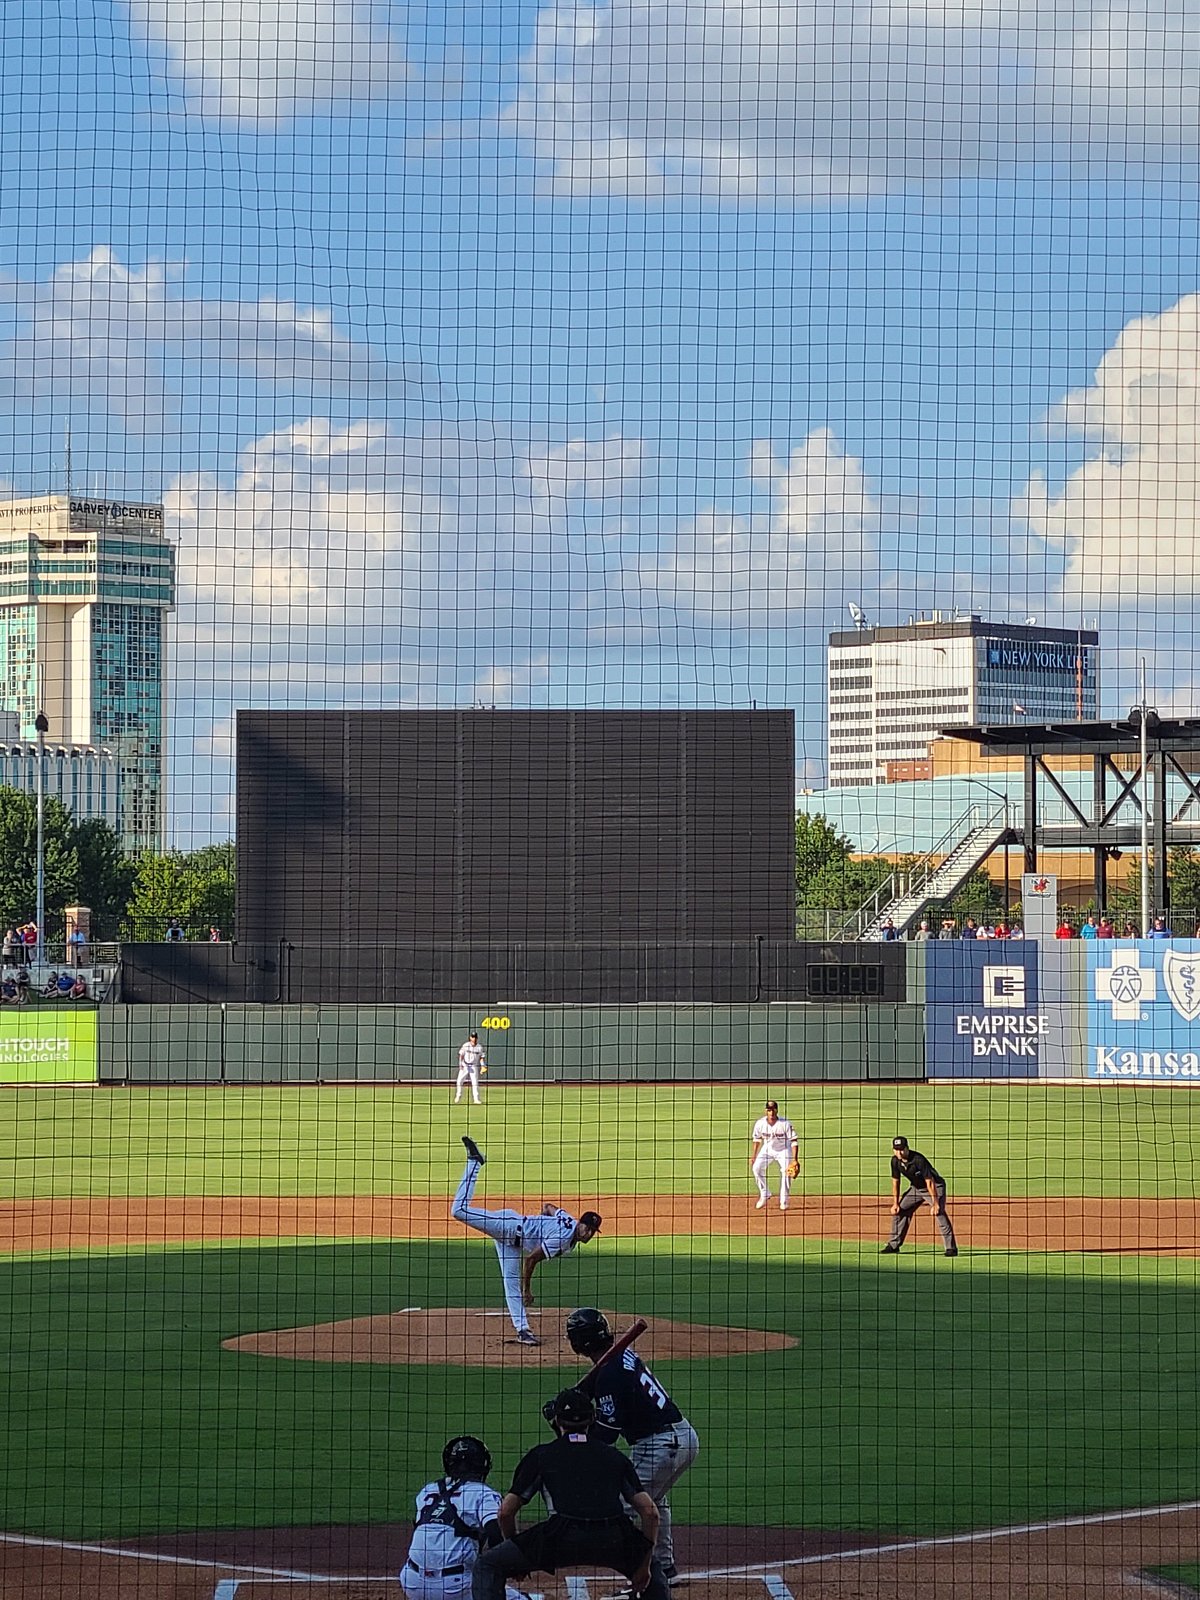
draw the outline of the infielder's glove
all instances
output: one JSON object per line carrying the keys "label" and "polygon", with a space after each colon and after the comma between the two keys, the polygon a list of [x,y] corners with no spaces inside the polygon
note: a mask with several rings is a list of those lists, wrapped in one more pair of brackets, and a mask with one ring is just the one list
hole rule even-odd
{"label": "infielder's glove", "polygon": [[794,1180],[799,1177],[800,1169],[799,1162],[792,1162],[789,1167],[789,1179]]}
{"label": "infielder's glove", "polygon": [[481,1064],[479,1069],[481,1075],[486,1075],[488,1071],[486,1064]]}

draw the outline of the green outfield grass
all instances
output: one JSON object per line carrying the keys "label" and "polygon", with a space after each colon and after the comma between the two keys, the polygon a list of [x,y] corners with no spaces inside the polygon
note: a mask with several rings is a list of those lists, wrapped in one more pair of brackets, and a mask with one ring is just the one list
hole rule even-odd
{"label": "green outfield grass", "polygon": [[[882,1263],[872,1249],[686,1241],[673,1250],[626,1243],[590,1260],[581,1255],[544,1281],[564,1306],[597,1300],[649,1315],[780,1328],[800,1340],[796,1349],[767,1356],[658,1367],[702,1435],[704,1454],[677,1494],[683,1521],[789,1524],[922,1534],[1196,1497],[1200,1475],[1200,1428],[1193,1340],[1200,1304],[1197,1263],[1162,1273],[1148,1260],[971,1255],[950,1266],[932,1253]],[[0,1378],[7,1448],[0,1462],[0,1526],[73,1538],[109,1538],[182,1529],[403,1519],[413,1488],[433,1472],[442,1440],[460,1429],[483,1434],[504,1470],[544,1434],[539,1403],[570,1375],[289,1362],[221,1351],[220,1340],[235,1333],[384,1311],[401,1304],[496,1303],[495,1259],[486,1245],[454,1244],[194,1248],[9,1263],[3,1270],[6,1317]]]}
{"label": "green outfield grass", "polygon": [[[451,1192],[462,1164],[458,1133],[472,1131],[489,1152],[486,1189],[602,1193],[745,1193],[750,1127],[762,1108],[763,1090],[741,1086],[656,1087],[628,1085],[601,1088],[513,1087],[489,1093],[482,1108],[450,1105],[449,1091],[417,1088],[25,1089],[0,1098],[0,1199],[72,1195],[318,1195]],[[935,1160],[957,1194],[1195,1197],[1200,1129],[1200,1090],[1113,1085],[944,1085],[773,1086],[784,1110],[803,1132],[804,1188],[823,1192],[876,1193],[887,1188],[886,1148],[900,1131]]]}
{"label": "green outfield grass", "polygon": [[1200,1564],[1191,1564],[1183,1566],[1171,1566],[1152,1569],[1153,1575],[1184,1585],[1189,1589],[1200,1593]]}
{"label": "green outfield grass", "polygon": [[[542,1303],[600,1303],[643,1315],[789,1331],[799,1345],[779,1354],[659,1368],[702,1434],[703,1455],[674,1498],[682,1522],[763,1523],[920,1535],[1200,1497],[1199,1261],[1174,1258],[972,1251],[948,1263],[921,1225],[916,1250],[881,1260],[876,1247],[829,1240],[615,1237],[542,1269]],[[221,1351],[223,1337],[417,1305],[502,1305],[494,1252],[467,1231],[445,1242],[287,1242],[65,1253],[0,1261],[0,1391],[6,1442],[0,1461],[0,1528],[86,1540],[219,1527],[401,1520],[450,1433],[481,1431],[505,1471],[542,1432],[540,1402],[571,1375],[287,1362]],[[0,1196],[435,1192],[448,1196],[462,1164],[458,1133],[469,1126],[489,1151],[483,1193],[747,1192],[748,1129],[764,1098],[757,1088],[506,1089],[479,1108],[450,1107],[441,1089],[20,1090],[0,1099]],[[936,1159],[956,1193],[1192,1195],[1199,1100],[1182,1090],[960,1086],[796,1087],[778,1096],[806,1133],[804,1190],[882,1193],[891,1134],[900,1129]]]}

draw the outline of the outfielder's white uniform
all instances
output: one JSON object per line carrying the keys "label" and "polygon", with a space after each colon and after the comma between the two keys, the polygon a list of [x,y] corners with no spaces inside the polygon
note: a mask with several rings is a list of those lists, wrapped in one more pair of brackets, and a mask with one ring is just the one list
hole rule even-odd
{"label": "outfielder's white uniform", "polygon": [[456,1083],[455,1104],[461,1101],[464,1087],[469,1080],[474,1104],[480,1104],[480,1067],[484,1063],[485,1053],[483,1046],[469,1039],[460,1048],[458,1055],[459,1067]]}
{"label": "outfielder's white uniform", "polygon": [[548,1260],[566,1254],[576,1247],[575,1233],[578,1220],[559,1207],[550,1216],[523,1216],[512,1209],[491,1210],[472,1206],[471,1202],[480,1171],[478,1163],[469,1160],[450,1210],[453,1218],[493,1239],[500,1266],[507,1308],[515,1331],[519,1333],[530,1328],[522,1293],[521,1268],[523,1255],[540,1247]]}
{"label": "outfielder's white uniform", "polygon": [[409,1600],[451,1600],[470,1594],[473,1569],[482,1543],[457,1532],[450,1519],[450,1506],[467,1527],[482,1530],[488,1523],[497,1521],[502,1495],[483,1482],[472,1480],[460,1483],[444,1480],[425,1485],[416,1498],[416,1525],[406,1561],[400,1573],[400,1583]]}
{"label": "outfielder's white uniform", "polygon": [[755,1123],[752,1133],[753,1141],[763,1141],[752,1165],[752,1173],[759,1190],[760,1202],[765,1203],[769,1195],[767,1176],[770,1163],[775,1160],[780,1169],[780,1210],[787,1210],[789,1205],[790,1181],[789,1170],[793,1145],[798,1143],[794,1128],[788,1119],[779,1117],[771,1124],[764,1115]]}

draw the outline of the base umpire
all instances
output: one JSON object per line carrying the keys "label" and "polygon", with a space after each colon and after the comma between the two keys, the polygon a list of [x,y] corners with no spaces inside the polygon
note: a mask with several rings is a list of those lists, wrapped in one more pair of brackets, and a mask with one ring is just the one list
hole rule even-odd
{"label": "base umpire", "polygon": [[[547,1409],[557,1439],[529,1450],[516,1467],[511,1488],[501,1502],[498,1519],[503,1542],[481,1553],[473,1571],[472,1600],[504,1600],[505,1579],[524,1577],[535,1571],[556,1572],[560,1567],[597,1566],[613,1569],[628,1579],[635,1594],[651,1600],[668,1600],[669,1590],[653,1551],[659,1520],[658,1512],[629,1459],[614,1447],[588,1438],[596,1413],[590,1397],[575,1388],[561,1392]],[[517,1513],[541,1491],[552,1514],[548,1518],[518,1533]],[[626,1502],[642,1521],[640,1532],[625,1513]]]}

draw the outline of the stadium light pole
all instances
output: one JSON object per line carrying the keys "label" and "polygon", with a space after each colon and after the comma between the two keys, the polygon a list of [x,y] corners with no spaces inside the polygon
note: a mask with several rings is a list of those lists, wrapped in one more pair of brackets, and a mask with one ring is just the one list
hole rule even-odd
{"label": "stadium light pole", "polygon": [[45,804],[45,736],[49,729],[49,723],[43,711],[39,710],[35,720],[37,739],[36,804],[36,905],[35,916],[37,931],[35,958],[39,968],[44,959],[45,881],[44,816]]}
{"label": "stadium light pole", "polygon": [[1140,705],[1141,827],[1140,899],[1141,907],[1141,930],[1143,939],[1148,936],[1150,929],[1149,844],[1149,791],[1146,660],[1142,657],[1140,672]]}

